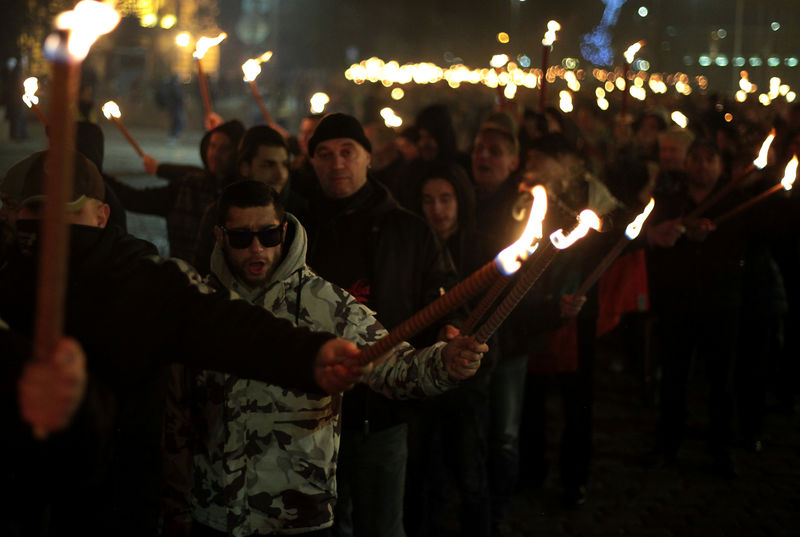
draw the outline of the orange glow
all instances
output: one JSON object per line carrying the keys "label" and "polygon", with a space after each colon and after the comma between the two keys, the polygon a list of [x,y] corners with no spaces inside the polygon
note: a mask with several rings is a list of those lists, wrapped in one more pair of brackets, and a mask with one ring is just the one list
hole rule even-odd
{"label": "orange glow", "polygon": [[25,91],[22,97],[23,101],[27,106],[28,108],[32,108],[33,105],[37,105],[39,100],[35,94],[38,89],[38,79],[35,77],[29,77],[23,82],[23,86]]}
{"label": "orange glow", "polygon": [[547,211],[547,193],[544,187],[539,185],[532,189],[533,200],[527,224],[519,239],[499,253],[495,259],[496,264],[504,274],[509,275],[514,273],[520,268],[521,264],[537,247],[532,244],[543,236],[543,229],[542,224]]}
{"label": "orange glow", "polygon": [[629,63],[633,63],[635,56],[639,51],[645,43],[644,41],[640,41],[635,43],[628,48],[624,53],[625,60]]}
{"label": "orange glow", "polygon": [[796,154],[792,159],[787,165],[785,169],[784,177],[782,178],[781,183],[787,191],[791,189],[796,178],[798,166],[798,158]]}
{"label": "orange glow", "polygon": [[[71,11],[63,12],[56,17],[54,25],[59,30],[69,30],[69,37],[67,43],[67,51],[71,60],[76,61],[82,61],[88,53],[91,46],[99,37],[112,31],[120,21],[120,16],[115,10],[111,3],[103,3],[94,1],[82,0]],[[49,36],[45,43],[45,50],[55,53],[59,44],[58,37]]]}
{"label": "orange glow", "polygon": [[113,101],[107,101],[103,106],[101,110],[104,115],[107,119],[116,118],[121,118],[121,112],[119,106]]}
{"label": "orange glow", "polygon": [[769,149],[775,137],[776,133],[774,129],[773,129],[762,144],[761,148],[757,157],[752,163],[759,169],[763,169],[767,165],[768,161],[768,155]]}
{"label": "orange glow", "polygon": [[638,215],[626,228],[625,234],[628,239],[632,240],[638,237],[644,223],[654,208],[655,202],[652,197],[649,202],[641,214]]}
{"label": "orange glow", "polygon": [[600,230],[600,221],[597,215],[592,211],[587,209],[581,212],[578,217],[579,225],[568,235],[564,235],[563,230],[560,229],[550,235],[550,240],[555,247],[562,250],[567,248],[582,238],[588,233],[589,229]]}
{"label": "orange glow", "polygon": [[197,41],[193,57],[196,59],[202,59],[210,48],[219,45],[227,36],[226,32],[222,32],[215,38],[211,38],[203,36]]}

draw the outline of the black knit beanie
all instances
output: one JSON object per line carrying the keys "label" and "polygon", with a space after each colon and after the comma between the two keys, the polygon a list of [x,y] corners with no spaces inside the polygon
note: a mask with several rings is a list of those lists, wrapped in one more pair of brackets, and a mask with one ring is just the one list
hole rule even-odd
{"label": "black knit beanie", "polygon": [[308,143],[309,156],[313,157],[317,145],[322,142],[327,140],[339,138],[349,138],[354,140],[364,147],[367,152],[371,153],[371,145],[369,140],[366,136],[362,126],[358,120],[352,116],[341,113],[333,113],[325,116],[316,128],[313,135]]}

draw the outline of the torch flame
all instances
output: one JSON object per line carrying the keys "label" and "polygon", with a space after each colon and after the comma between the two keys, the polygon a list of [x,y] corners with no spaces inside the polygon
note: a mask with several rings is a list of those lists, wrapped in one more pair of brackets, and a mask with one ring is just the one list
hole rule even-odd
{"label": "torch flame", "polygon": [[544,187],[538,185],[531,190],[533,200],[527,224],[520,238],[497,255],[495,261],[498,267],[504,274],[509,275],[517,271],[521,265],[521,261],[526,259],[535,249],[532,245],[535,239],[542,239],[543,233],[542,223],[547,211],[547,193]]}
{"label": "torch flame", "polygon": [[[69,36],[67,44],[67,51],[72,61],[82,61],[88,53],[91,46],[99,37],[112,31],[120,21],[120,16],[110,3],[103,3],[95,1],[83,0],[76,5],[73,10],[61,13],[55,18],[55,27],[60,30],[69,30]],[[49,38],[45,44],[46,51],[55,53],[59,43],[58,38],[53,39]]]}
{"label": "torch flame", "polygon": [[25,91],[22,97],[25,104],[30,108],[34,105],[38,105],[39,99],[35,94],[38,89],[38,79],[35,77],[28,77],[23,83],[24,89]]}
{"label": "torch flame", "polygon": [[241,66],[244,73],[244,81],[249,82],[254,81],[261,72],[260,64],[264,62],[268,62],[271,58],[273,54],[272,51],[268,51],[257,58],[249,59]]}
{"label": "torch flame", "polygon": [[672,121],[674,122],[684,130],[688,125],[688,118],[681,112],[676,110],[672,112],[671,117]]}
{"label": "torch flame", "polygon": [[196,59],[202,59],[210,48],[219,45],[227,36],[226,32],[222,32],[215,38],[211,38],[203,36],[197,41],[195,50],[192,56]]}
{"label": "torch flame", "polygon": [[113,101],[107,101],[102,107],[102,111],[104,115],[107,119],[111,119],[112,117],[117,119],[121,117],[121,112],[119,106]]}
{"label": "torch flame", "polygon": [[637,216],[626,228],[625,234],[628,239],[632,240],[636,238],[639,234],[645,221],[653,210],[655,203],[654,199],[652,197],[644,209],[642,213]]}
{"label": "torch flame", "polygon": [[784,177],[782,178],[781,183],[786,191],[790,190],[796,178],[798,166],[798,158],[796,154],[792,159],[787,165],[785,169]]}
{"label": "torch flame", "polygon": [[246,82],[254,81],[261,72],[261,68],[260,63],[253,59],[249,59],[242,65],[242,69],[244,74],[243,80]]}
{"label": "torch flame", "polygon": [[556,39],[556,32],[560,30],[561,28],[560,24],[554,20],[548,21],[548,29],[544,36],[542,40],[542,46],[552,46]]}
{"label": "torch flame", "polygon": [[562,229],[560,229],[550,235],[550,240],[555,247],[562,250],[567,248],[582,238],[588,233],[589,229],[600,230],[600,221],[598,217],[593,211],[586,209],[579,214],[578,218],[579,224],[570,234],[565,236]]}
{"label": "torch flame", "polygon": [[775,137],[776,133],[774,128],[767,137],[763,143],[760,150],[757,158],[752,163],[760,170],[767,166],[768,160],[768,153],[770,146],[773,141]]}
{"label": "torch flame", "polygon": [[644,41],[640,41],[633,44],[624,52],[624,56],[628,64],[633,63],[635,55],[641,49],[644,44]]}

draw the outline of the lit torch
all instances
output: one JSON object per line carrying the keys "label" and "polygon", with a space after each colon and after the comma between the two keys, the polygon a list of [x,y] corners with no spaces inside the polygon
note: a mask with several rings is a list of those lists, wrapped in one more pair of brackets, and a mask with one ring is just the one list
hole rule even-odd
{"label": "lit torch", "polygon": [[25,104],[33,111],[42,125],[47,129],[47,121],[38,105],[39,99],[35,94],[38,89],[38,81],[36,77],[29,77],[23,82],[24,92],[22,99]]}
{"label": "lit torch", "polygon": [[110,120],[116,125],[123,135],[139,155],[140,157],[144,157],[144,153],[141,148],[121,121],[121,112],[118,105],[113,101],[108,101],[103,105],[102,110],[105,117]]}
{"label": "lit torch", "polygon": [[540,89],[539,112],[543,114],[546,104],[547,71],[549,67],[549,56],[553,45],[557,37],[555,33],[561,29],[560,24],[554,20],[550,20],[547,26],[548,29],[542,40],[542,75],[540,83]]}
{"label": "lit torch", "polygon": [[[518,244],[532,244],[536,241],[535,245],[528,249],[528,257],[539,247],[538,241],[543,235],[543,221],[547,211],[547,193],[543,186],[535,186],[531,191],[533,198],[533,203],[523,235],[518,240]],[[462,334],[471,334],[479,321],[484,318],[490,307],[496,302],[511,281],[506,277],[497,279],[478,305],[474,308],[460,329]]]}
{"label": "lit torch", "polygon": [[202,100],[206,117],[210,116],[213,112],[211,102],[207,79],[202,64],[202,59],[210,48],[219,45],[227,36],[226,32],[221,32],[216,38],[202,37],[197,41],[195,50],[193,56],[196,61],[198,73],[198,79],[200,86]]}
{"label": "lit torch", "polygon": [[261,72],[261,63],[268,62],[271,58],[273,54],[271,51],[267,51],[259,57],[247,60],[242,66],[244,75],[243,80],[249,84],[251,92],[259,107],[267,125],[274,123],[273,120],[260,94],[255,81],[258,76]]}
{"label": "lit torch", "polygon": [[378,358],[398,344],[412,337],[487,287],[495,280],[503,275],[508,276],[519,270],[523,261],[532,253],[532,241],[542,234],[541,227],[546,211],[546,192],[542,186],[534,190],[534,199],[528,223],[520,238],[501,252],[491,261],[476,271],[449,291],[400,324],[385,337],[363,350],[358,359],[359,365],[364,365]]}
{"label": "lit torch", "polygon": [[330,98],[326,93],[322,92],[315,92],[309,100],[310,107],[310,111],[315,114],[319,114],[323,113],[326,105],[330,102]]}
{"label": "lit torch", "polygon": [[[110,5],[93,1],[81,1],[70,11],[59,14],[54,23],[56,30],[47,37],[44,44],[44,56],[51,63],[52,73],[49,131],[49,148],[45,171],[44,192],[46,196],[40,230],[40,244],[34,337],[34,357],[38,360],[47,360],[63,332],[63,314],[66,289],[66,266],[69,236],[66,215],[66,204],[73,193],[75,138],[74,108],[77,98],[80,66],[96,39],[114,29],[121,17]],[[44,436],[46,431],[36,431],[37,436]]]}
{"label": "lit torch", "polygon": [[575,294],[577,296],[585,296],[588,291],[619,256],[629,242],[638,237],[645,221],[653,210],[655,202],[652,197],[649,202],[645,207],[642,213],[637,216],[627,227],[623,235],[611,250],[605,256],[591,274],[585,279]]}
{"label": "lit torch", "polygon": [[[689,222],[697,218],[715,204],[729,192],[738,184],[738,180],[732,180],[724,186],[708,197],[696,208],[683,219],[685,222]],[[739,177],[743,177],[756,170],[761,170],[766,167],[768,160],[768,155],[769,149],[776,135],[775,129],[773,129],[763,142],[757,157],[744,171]]]}
{"label": "lit torch", "polygon": [[774,186],[762,193],[722,215],[714,220],[713,223],[715,226],[725,221],[762,200],[782,190],[787,191],[791,189],[796,178],[798,166],[798,157],[796,154],[786,166],[784,175],[780,183]]}
{"label": "lit torch", "polygon": [[620,114],[624,121],[627,111],[628,94],[629,90],[628,77],[630,67],[634,60],[636,53],[643,47],[645,43],[644,41],[640,41],[630,46],[624,53],[623,74],[623,79],[624,87],[622,91]]}
{"label": "lit torch", "polygon": [[513,288],[474,335],[478,342],[485,343],[514,309],[548,267],[559,251],[567,248],[585,236],[590,229],[600,230],[600,220],[594,212],[588,209],[581,212],[578,217],[579,223],[568,235],[564,235],[563,230],[558,230],[550,235],[550,243],[539,252],[536,258],[530,261],[517,280]]}

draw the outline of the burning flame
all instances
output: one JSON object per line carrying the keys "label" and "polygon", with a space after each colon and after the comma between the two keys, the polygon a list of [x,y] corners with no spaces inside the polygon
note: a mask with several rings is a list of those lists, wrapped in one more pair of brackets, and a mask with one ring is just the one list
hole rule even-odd
{"label": "burning flame", "polygon": [[329,96],[325,93],[321,92],[316,92],[318,93],[314,93],[310,99],[310,108],[312,113],[322,113],[326,105],[330,100]]}
{"label": "burning flame", "polygon": [[511,275],[520,268],[521,264],[535,249],[533,245],[534,240],[541,239],[543,235],[543,228],[542,224],[547,211],[547,193],[544,187],[539,185],[532,189],[533,200],[527,224],[520,238],[497,255],[495,261],[499,269],[506,275]]}
{"label": "burning flame", "polygon": [[552,46],[555,41],[557,37],[555,33],[561,29],[560,24],[554,20],[549,20],[547,27],[548,29],[544,36],[542,40],[542,46]]}
{"label": "burning flame", "polygon": [[636,53],[641,49],[644,44],[644,41],[640,41],[635,43],[628,48],[624,53],[625,60],[629,64],[633,63]]}
{"label": "burning flame", "polygon": [[491,66],[498,69],[501,68],[509,62],[509,57],[505,54],[497,54],[492,57],[490,61]]}
{"label": "burning flame", "polygon": [[559,107],[563,112],[568,113],[574,110],[573,105],[572,96],[570,92],[566,90],[559,91]]}
{"label": "burning flame", "polygon": [[[91,46],[99,37],[112,31],[120,21],[120,16],[111,4],[87,0],[82,0],[71,11],[63,12],[55,18],[55,27],[59,30],[69,30],[69,37],[67,43],[67,53],[72,61],[82,61],[88,53]],[[45,42],[45,49],[48,54],[56,54],[61,44],[59,36],[52,33]]]}
{"label": "burning flame", "polygon": [[628,239],[632,240],[638,237],[644,223],[654,208],[655,202],[652,197],[644,209],[642,213],[637,216],[626,228],[625,234]]}
{"label": "burning flame", "polygon": [[796,178],[798,166],[798,158],[795,154],[791,161],[786,166],[784,175],[781,181],[781,183],[786,191],[791,190],[791,189]]}
{"label": "burning flame", "polygon": [[760,170],[767,166],[768,160],[768,154],[770,146],[774,139],[776,134],[775,130],[773,129],[762,144],[761,148],[757,157],[752,163]]}
{"label": "burning flame", "polygon": [[683,129],[687,128],[688,122],[688,118],[681,112],[676,110],[672,112],[671,117],[672,121],[674,122]]}
{"label": "burning flame", "polygon": [[195,50],[192,56],[196,59],[202,59],[210,48],[219,45],[227,36],[226,32],[221,32],[216,38],[202,37],[197,41]]}
{"label": "burning flame", "polygon": [[567,248],[582,238],[588,233],[589,229],[600,230],[600,221],[598,217],[593,211],[586,209],[579,214],[578,218],[579,224],[569,235],[564,235],[563,230],[559,229],[550,235],[550,240],[555,247],[562,250]]}
{"label": "burning flame", "polygon": [[39,99],[35,94],[38,89],[38,79],[35,77],[28,77],[23,83],[24,89],[25,91],[22,97],[24,103],[30,108],[34,105],[38,105]]}
{"label": "burning flame", "polygon": [[119,106],[113,101],[107,101],[102,107],[102,111],[104,115],[107,119],[111,119],[112,117],[117,119],[121,117],[121,112]]}
{"label": "burning flame", "polygon": [[386,108],[381,109],[380,114],[384,120],[386,127],[401,127],[403,122],[402,118],[397,115],[393,109],[389,107],[384,107]]}
{"label": "burning flame", "polygon": [[269,61],[274,53],[268,51],[257,58],[249,59],[241,66],[244,74],[244,81],[249,82],[254,81],[261,72],[260,64]]}

